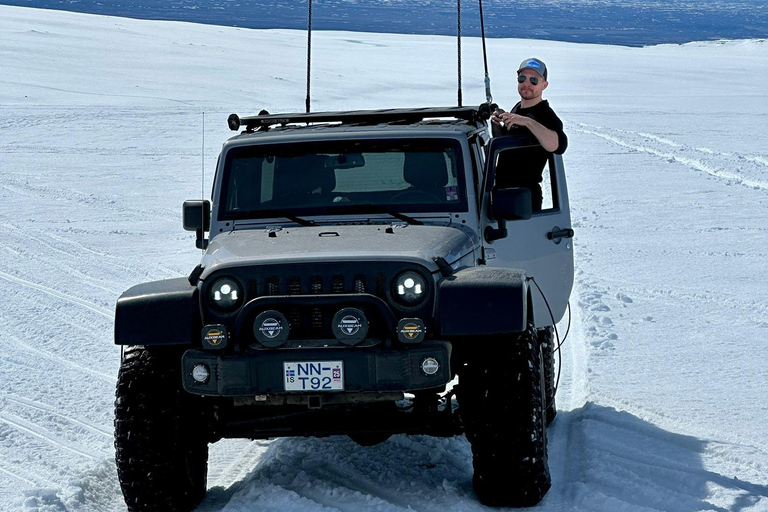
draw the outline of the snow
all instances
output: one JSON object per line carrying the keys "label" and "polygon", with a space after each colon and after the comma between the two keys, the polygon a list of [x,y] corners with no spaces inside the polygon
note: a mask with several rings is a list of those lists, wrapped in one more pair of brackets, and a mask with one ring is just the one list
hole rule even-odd
{"label": "snow", "polygon": [[[725,41],[635,48],[504,39],[488,41],[494,99],[507,108],[515,102],[515,64],[527,56],[540,56],[552,70],[546,96],[563,119],[571,141],[566,158],[573,215],[577,269],[571,332],[563,349],[559,414],[548,433],[553,486],[538,510],[614,511],[768,510],[768,373],[763,357],[768,328],[768,47],[766,40]],[[0,199],[2,203],[0,281],[0,511],[124,511],[115,472],[112,438],[113,395],[120,351],[112,342],[113,308],[119,293],[136,283],[188,274],[199,258],[192,235],[180,229],[182,200],[200,197],[202,167],[208,192],[219,146],[228,136],[227,114],[303,110],[305,91],[305,33],[287,30],[251,30],[169,22],[153,22],[0,6]],[[382,445],[363,449],[345,438],[222,441],[212,447],[208,496],[198,511],[380,510],[483,510],[472,493],[470,451],[465,438],[394,437]],[[455,39],[435,36],[316,32],[313,36],[313,108],[317,110],[455,104]],[[484,101],[480,42],[471,38],[464,41],[464,103]]]}

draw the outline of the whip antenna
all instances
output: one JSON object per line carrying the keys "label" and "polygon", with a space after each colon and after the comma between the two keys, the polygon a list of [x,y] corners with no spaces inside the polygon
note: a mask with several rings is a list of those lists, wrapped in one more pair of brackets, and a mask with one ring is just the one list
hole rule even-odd
{"label": "whip antenna", "polygon": [[458,57],[458,106],[461,107],[462,105],[462,64],[461,41],[461,0],[457,0],[457,35]]}
{"label": "whip antenna", "polygon": [[[202,117],[202,131],[201,170],[201,226],[205,226],[205,171],[204,173],[205,165],[205,113],[203,110]],[[204,242],[201,246],[201,251],[205,253]],[[203,236],[204,238],[204,231]]]}
{"label": "whip antenna", "polygon": [[484,25],[483,11],[482,0],[479,0],[480,24],[481,31],[483,52],[485,71],[485,82],[486,98],[489,105],[493,103],[490,87],[490,79],[488,69]]}
{"label": "whip antenna", "polygon": [[309,113],[310,111],[310,86],[311,54],[311,45],[312,23],[312,0],[308,0],[308,30],[307,57],[307,84],[306,107],[306,112]]}

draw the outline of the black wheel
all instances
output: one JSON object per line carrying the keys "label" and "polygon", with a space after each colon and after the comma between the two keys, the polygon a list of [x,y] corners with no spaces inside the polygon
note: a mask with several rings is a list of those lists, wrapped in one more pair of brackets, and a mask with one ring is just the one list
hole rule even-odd
{"label": "black wheel", "polygon": [[208,449],[206,434],[206,415],[201,398],[188,395],[181,387],[181,354],[177,351],[131,347],[124,352],[118,377],[115,406],[115,440],[117,473],[129,512],[169,511],[184,512],[192,510],[203,498],[206,492]]}
{"label": "black wheel", "polygon": [[520,507],[537,505],[552,485],[548,466],[546,428],[543,412],[544,406],[544,390],[542,360],[535,330],[531,327],[525,333],[500,339],[478,341],[478,346],[484,346],[483,355],[469,362],[460,372],[457,395],[461,420],[472,448],[474,473],[473,486],[480,501],[487,506]]}
{"label": "black wheel", "polygon": [[544,370],[544,378],[546,393],[546,407],[545,412],[546,422],[548,426],[552,423],[557,413],[555,398],[555,367],[554,354],[556,341],[554,335],[553,327],[547,327],[538,330],[538,337],[541,348]]}

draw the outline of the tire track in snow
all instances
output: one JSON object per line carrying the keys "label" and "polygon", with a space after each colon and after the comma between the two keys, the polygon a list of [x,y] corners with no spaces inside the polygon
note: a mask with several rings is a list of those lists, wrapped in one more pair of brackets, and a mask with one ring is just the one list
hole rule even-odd
{"label": "tire track in snow", "polygon": [[[342,486],[347,490],[360,493],[403,510],[425,510],[421,508],[413,508],[414,503],[406,499],[401,495],[388,489],[381,487],[353,472],[342,472],[337,467],[326,466],[324,467],[304,468],[304,474],[326,485],[337,486]],[[312,485],[305,487],[293,485],[289,489],[305,498],[330,508],[334,508],[344,512],[358,512],[360,503],[353,503],[345,504],[326,494],[325,489]]]}
{"label": "tire track in snow", "polygon": [[227,488],[245,479],[256,467],[272,441],[253,440],[249,442],[247,448],[234,451],[230,445],[243,441],[236,439],[225,439],[211,445],[209,449],[209,473],[208,488],[219,487]]}
{"label": "tire track in snow", "polygon": [[91,209],[96,208],[104,218],[104,212],[113,212],[123,216],[127,215],[138,218],[174,218],[178,217],[178,211],[169,207],[158,206],[141,208],[121,204],[116,200],[103,197],[69,188],[58,188],[46,185],[37,185],[31,184],[22,174],[20,178],[4,178],[5,182],[1,186],[15,195],[20,194],[32,198],[33,202],[39,204],[47,204],[53,201],[65,203]]}
{"label": "tire track in snow", "polygon": [[[746,157],[742,155],[718,152],[714,150],[691,148],[652,134],[615,129],[611,130],[595,126],[579,123],[575,129],[577,132],[598,137],[614,144],[631,150],[650,154],[670,162],[678,163],[696,171],[702,171],[713,177],[733,182],[746,187],[763,190],[768,190],[768,182],[748,177],[742,174],[727,170],[721,165],[725,162],[719,162],[714,166],[686,154],[694,152],[722,157],[733,155],[733,157],[764,166],[763,159],[759,157]],[[646,142],[631,140],[637,137],[641,137]],[[671,152],[669,148],[673,148]]]}
{"label": "tire track in snow", "polygon": [[[574,496],[573,484],[585,470],[585,462],[588,458],[585,437],[584,425],[577,411],[584,407],[590,397],[587,338],[581,304],[583,303],[582,296],[585,292],[586,280],[584,274],[577,269],[573,292],[570,299],[571,325],[567,340],[560,339],[561,345],[559,355],[561,365],[556,400],[558,415],[548,429],[548,449],[552,486],[545,503],[553,505],[555,509],[561,508],[565,510],[573,508]],[[578,263],[582,256],[575,253],[575,259]]]}
{"label": "tire track in snow", "polygon": [[[146,275],[147,267],[135,264],[135,259],[130,259],[113,254],[92,249],[79,242],[48,232],[39,231],[38,233],[44,235],[64,244],[70,244],[77,247],[81,250],[99,257],[123,262],[126,264],[111,263],[110,265],[127,271],[132,275],[144,277]],[[153,262],[152,268],[174,276],[178,274],[178,270]],[[63,251],[75,257],[79,257],[75,252]]]}
{"label": "tire track in snow", "polygon": [[116,377],[102,373],[62,357],[50,352],[39,349],[7,333],[3,335],[13,340],[14,347],[20,347],[26,350],[34,353],[58,363],[64,364],[77,370],[83,372],[90,374],[106,382],[112,383],[116,383]]}
{"label": "tire track in snow", "polygon": [[0,397],[15,403],[29,408],[38,410],[63,419],[69,422],[80,426],[100,435],[104,436],[108,438],[113,438],[113,435],[111,431],[106,431],[95,425],[64,414],[58,411],[54,407],[31,400],[15,397],[4,393],[0,393]]}
{"label": "tire track in snow", "polygon": [[105,456],[91,453],[83,449],[72,443],[66,441],[60,440],[56,436],[45,429],[14,415],[0,411],[0,421],[1,421],[21,431],[38,438],[50,444],[94,461],[102,460]]}
{"label": "tire track in snow", "polygon": [[[14,464],[15,461],[11,461],[9,466],[0,466],[0,472],[7,474],[12,477],[27,484],[32,488],[53,488],[57,485],[53,481],[41,474],[30,471],[28,466],[19,464],[18,463]],[[8,464],[10,461],[4,460],[1,464]]]}
{"label": "tire track in snow", "polygon": [[[87,275],[76,268],[63,262],[60,258],[50,257],[45,257],[41,259],[45,267],[54,267],[61,270],[65,274],[75,278],[75,282],[82,283],[87,283],[88,285],[106,292],[111,295],[116,295],[120,293],[117,290],[103,286],[104,278],[100,279]],[[30,248],[35,248],[41,246],[47,249],[44,253],[47,256],[51,251],[80,262],[78,256],[73,253],[62,250],[42,240],[27,233],[13,225],[8,226],[13,232],[12,239],[16,241],[24,240],[33,242],[33,244],[19,243],[23,247],[22,252],[23,256],[26,260],[35,259],[36,256],[31,256],[23,253],[30,252]],[[93,264],[88,266],[93,269]]]}
{"label": "tire track in snow", "polygon": [[6,469],[0,466],[0,472],[22,481],[32,486],[38,486],[39,484],[38,482],[31,480],[20,475],[12,471]]}
{"label": "tire track in snow", "polygon": [[109,319],[114,321],[114,315],[109,311],[97,305],[79,298],[58,291],[43,285],[34,283],[21,278],[16,277],[10,274],[0,271],[0,278],[10,282],[18,284],[41,292],[48,295],[71,303],[85,308]]}

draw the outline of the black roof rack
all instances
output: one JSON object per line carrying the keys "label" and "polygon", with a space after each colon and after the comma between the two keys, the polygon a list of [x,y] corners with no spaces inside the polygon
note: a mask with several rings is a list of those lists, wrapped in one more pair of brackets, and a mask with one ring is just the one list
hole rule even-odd
{"label": "black roof rack", "polygon": [[237,114],[231,114],[228,119],[228,125],[231,130],[236,131],[244,126],[248,132],[257,129],[266,129],[274,125],[284,125],[292,123],[318,123],[339,122],[345,124],[374,124],[400,122],[417,122],[430,118],[452,118],[470,121],[484,121],[490,118],[492,105],[482,104],[478,107],[439,107],[400,109],[365,110],[351,111],[321,112],[282,114],[269,114],[264,111],[259,115],[240,118]]}

